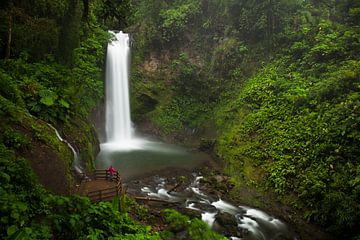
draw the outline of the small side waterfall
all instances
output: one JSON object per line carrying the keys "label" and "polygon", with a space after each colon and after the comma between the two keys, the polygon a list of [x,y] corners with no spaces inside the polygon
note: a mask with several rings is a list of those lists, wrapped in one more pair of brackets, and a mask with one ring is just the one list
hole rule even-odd
{"label": "small side waterfall", "polygon": [[73,164],[75,171],[79,174],[83,174],[84,172],[80,164],[80,161],[79,156],[76,150],[75,149],[68,141],[61,137],[60,133],[58,131],[54,126],[49,123],[37,118],[29,113],[29,116],[34,119],[41,121],[42,121],[46,124],[52,129],[53,129],[57,137],[60,141],[65,143],[72,152],[73,154]]}
{"label": "small side waterfall", "polygon": [[84,173],[83,172],[80,165],[79,158],[78,154],[75,149],[68,141],[61,137],[61,136],[57,129],[49,123],[46,123],[48,126],[54,130],[57,136],[60,141],[65,143],[72,152],[73,154],[74,163],[73,163],[75,171],[80,174]]}
{"label": "small side waterfall", "polygon": [[130,52],[129,41],[129,35],[121,31],[117,33],[111,32],[114,35],[115,39],[108,44],[106,64],[106,141],[109,143],[115,143],[119,144],[130,141],[132,139],[133,131],[131,124],[130,112],[129,93],[128,79],[129,73],[129,56]]}

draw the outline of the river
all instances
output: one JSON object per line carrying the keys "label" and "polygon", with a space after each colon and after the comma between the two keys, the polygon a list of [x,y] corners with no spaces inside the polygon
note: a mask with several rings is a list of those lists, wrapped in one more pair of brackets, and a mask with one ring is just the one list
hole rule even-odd
{"label": "river", "polygon": [[[246,206],[240,205],[223,200],[227,196],[222,196],[217,192],[216,196],[210,186],[202,186],[203,172],[198,170],[203,166],[211,166],[212,159],[207,154],[198,152],[188,151],[184,148],[169,144],[138,139],[134,142],[130,145],[123,148],[114,144],[105,143],[101,145],[101,151],[97,158],[96,163],[96,168],[107,168],[111,165],[118,169],[124,180],[130,194],[140,196],[156,198],[175,203],[176,209],[190,209],[199,212],[199,215],[209,226],[232,239],[257,240],[280,239],[297,239],[296,235],[293,233],[283,221],[260,210]],[[179,188],[172,190],[179,183],[178,179],[183,175],[187,176],[188,181]],[[224,216],[233,226],[221,226]],[[206,171],[212,171],[208,167]]]}

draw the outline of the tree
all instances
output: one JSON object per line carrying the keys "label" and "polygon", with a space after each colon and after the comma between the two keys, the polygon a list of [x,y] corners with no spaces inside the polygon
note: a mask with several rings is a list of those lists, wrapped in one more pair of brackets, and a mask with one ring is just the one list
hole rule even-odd
{"label": "tree", "polygon": [[64,16],[62,20],[61,29],[59,39],[59,46],[57,54],[59,60],[63,63],[68,65],[72,65],[73,61],[73,50],[79,45],[80,37],[79,39],[80,23],[81,23],[80,8],[78,0],[68,0],[68,7]]}
{"label": "tree", "polygon": [[65,11],[65,0],[58,0],[54,1],[48,0],[41,1],[31,0],[27,1],[17,0],[8,0],[0,2],[0,28],[2,48],[1,53],[5,58],[9,58],[12,56],[18,56],[22,52],[28,52],[33,59],[38,59],[51,52],[57,48],[59,23]]}
{"label": "tree", "polygon": [[112,29],[123,29],[127,27],[131,23],[132,9],[132,5],[130,0],[103,0],[103,2],[100,9],[98,13],[99,17],[103,20],[104,26],[105,24],[107,28]]}

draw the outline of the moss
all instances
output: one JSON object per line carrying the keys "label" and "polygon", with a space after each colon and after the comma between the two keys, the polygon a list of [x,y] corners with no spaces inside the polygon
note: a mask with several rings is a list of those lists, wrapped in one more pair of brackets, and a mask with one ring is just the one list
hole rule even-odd
{"label": "moss", "polygon": [[68,192],[69,188],[73,181],[72,170],[73,156],[67,145],[59,140],[54,130],[45,122],[32,116],[25,110],[16,106],[11,102],[0,96],[0,105],[2,110],[0,113],[0,119],[3,120],[0,129],[4,133],[1,137],[1,141],[9,149],[16,151],[17,156],[25,159],[29,162],[41,183],[47,188],[54,192],[63,194]]}
{"label": "moss", "polygon": [[63,126],[62,131],[67,140],[75,147],[78,152],[80,160],[80,164],[86,168],[86,169],[90,170],[94,169],[94,165],[95,159],[99,150],[99,142],[95,128],[90,122],[83,119],[78,117],[69,121]]}

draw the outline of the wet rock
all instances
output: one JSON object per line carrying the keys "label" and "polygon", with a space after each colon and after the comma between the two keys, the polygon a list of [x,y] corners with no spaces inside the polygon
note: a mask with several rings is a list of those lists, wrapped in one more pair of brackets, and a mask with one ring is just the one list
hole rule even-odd
{"label": "wet rock", "polygon": [[189,216],[191,218],[197,218],[201,219],[201,213],[198,211],[192,209],[186,208],[185,209],[181,209],[180,212],[185,215]]}
{"label": "wet rock", "polygon": [[229,181],[230,177],[221,175],[218,175],[214,176],[215,180],[219,183],[225,182]]}
{"label": "wet rock", "polygon": [[201,151],[207,152],[211,152],[213,149],[215,145],[216,140],[214,139],[209,139],[201,138],[200,141],[200,145],[199,143],[198,149]]}
{"label": "wet rock", "polygon": [[282,235],[284,234],[280,234],[276,236],[272,239],[277,240],[293,240],[293,238],[288,236]]}
{"label": "wet rock", "polygon": [[217,231],[221,232],[223,235],[228,236],[239,237],[243,237],[244,233],[241,229],[238,228],[238,224],[235,218],[231,214],[222,212],[218,214],[217,213],[214,225],[214,229]]}
{"label": "wet rock", "polygon": [[232,182],[230,177],[223,175],[218,174],[204,178],[200,180],[201,186],[201,190],[213,196],[227,195],[229,192],[234,186]]}
{"label": "wet rock", "polygon": [[208,212],[212,213],[217,212],[217,211],[216,207],[207,203],[193,202],[191,206],[192,207],[196,209],[198,209],[199,212]]}
{"label": "wet rock", "polygon": [[236,220],[231,214],[222,212],[216,215],[216,222],[225,227],[230,226],[237,226],[237,222]]}

